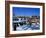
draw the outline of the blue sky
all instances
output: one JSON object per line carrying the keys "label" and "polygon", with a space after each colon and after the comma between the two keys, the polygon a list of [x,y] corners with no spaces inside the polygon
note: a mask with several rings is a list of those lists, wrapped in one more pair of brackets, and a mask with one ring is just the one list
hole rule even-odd
{"label": "blue sky", "polygon": [[39,16],[40,14],[40,8],[30,8],[18,7],[14,7],[12,8],[13,10],[12,9],[13,15],[18,16],[34,16],[32,15],[36,16]]}

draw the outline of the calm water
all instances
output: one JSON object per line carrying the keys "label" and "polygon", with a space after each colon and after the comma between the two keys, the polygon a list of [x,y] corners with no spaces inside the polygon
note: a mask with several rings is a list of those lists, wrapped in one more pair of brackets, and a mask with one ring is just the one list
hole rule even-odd
{"label": "calm water", "polygon": [[25,25],[17,27],[16,26],[16,31],[20,31],[27,30],[39,30],[40,29],[40,25]]}

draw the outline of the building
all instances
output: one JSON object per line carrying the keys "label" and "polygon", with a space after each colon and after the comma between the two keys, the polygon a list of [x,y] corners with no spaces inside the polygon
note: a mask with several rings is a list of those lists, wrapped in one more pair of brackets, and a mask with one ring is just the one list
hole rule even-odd
{"label": "building", "polygon": [[38,16],[26,17],[28,16],[16,16],[18,17],[14,16],[13,19],[13,24],[14,28],[25,25],[26,25],[30,24],[28,25],[35,24],[36,24],[40,22],[40,17]]}

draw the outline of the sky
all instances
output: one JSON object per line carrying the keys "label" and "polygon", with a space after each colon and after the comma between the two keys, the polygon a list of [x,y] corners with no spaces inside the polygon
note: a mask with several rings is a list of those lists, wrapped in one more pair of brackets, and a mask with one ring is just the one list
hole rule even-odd
{"label": "sky", "polygon": [[19,7],[13,7],[12,10],[13,15],[16,16],[39,16],[40,14],[40,8],[31,8]]}

